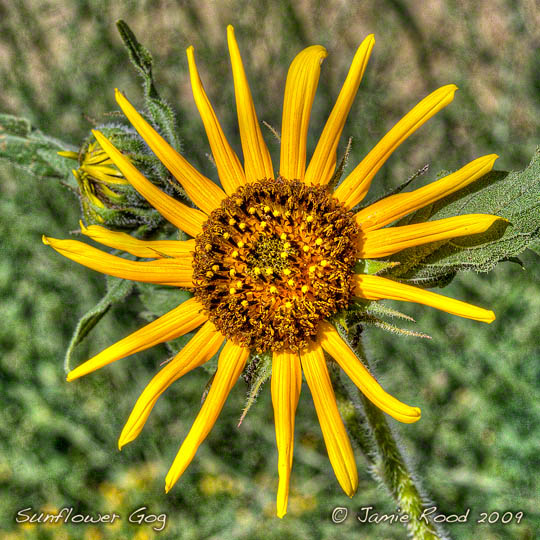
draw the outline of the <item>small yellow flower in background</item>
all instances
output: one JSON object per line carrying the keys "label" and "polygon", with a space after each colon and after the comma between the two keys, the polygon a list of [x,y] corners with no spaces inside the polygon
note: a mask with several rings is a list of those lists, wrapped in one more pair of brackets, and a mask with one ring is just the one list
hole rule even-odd
{"label": "small yellow flower in background", "polygon": [[84,540],[103,540],[103,535],[98,527],[94,526],[90,526],[85,529],[84,536]]}
{"label": "small yellow flower in background", "polygon": [[104,482],[99,485],[99,490],[104,499],[110,504],[118,508],[122,503],[124,499],[125,495],[125,491],[120,489],[116,486],[108,482]]}
{"label": "small yellow flower in background", "polygon": [[222,493],[227,493],[233,495],[238,495],[242,493],[241,486],[232,478],[225,474],[216,475],[212,474],[206,474],[200,479],[199,486],[200,490],[207,496],[211,496]]}
{"label": "small yellow flower in background", "polygon": [[421,410],[404,404],[385,392],[369,373],[331,322],[331,317],[359,299],[391,299],[421,303],[462,317],[490,323],[496,318],[491,311],[375,275],[354,272],[357,260],[385,257],[412,246],[486,231],[499,217],[488,215],[466,215],[418,224],[384,228],[391,223],[466,186],[490,171],[497,156],[492,154],[474,160],[456,172],[415,191],[390,196],[355,213],[351,210],[364,198],[376,173],[398,145],[454,98],[455,85],[444,86],[424,98],[385,135],[332,193],[328,185],[335,172],[337,145],[375,42],[369,35],[359,47],[309,164],[306,160],[306,140],[310,114],[326,49],[320,46],[309,46],[292,61],[287,78],[284,98],[279,172],[275,172],[259,123],[232,26],[227,28],[244,164],[229,145],[200,80],[192,46],[187,51],[191,83],[196,104],[205,127],[222,188],[196,170],[145,121],[121,92],[116,91],[117,102],[139,134],[185,190],[198,209],[180,203],[148,181],[100,132],[93,133],[104,151],[133,187],[172,224],[194,238],[186,241],[145,241],[95,225],[82,227],[82,233],[105,245],[148,260],[138,262],[117,257],[77,241],[43,238],[45,242],[62,254],[97,271],[127,279],[192,289],[193,298],[108,348],[67,374],[69,382],[126,356],[200,328],[188,344],[149,383],[135,405],[118,441],[120,448],[137,437],[159,396],[177,379],[212,358],[224,343],[209,393],[166,478],[166,491],[170,490],[187,467],[214,424],[229,393],[244,368],[251,352],[272,351],[271,391],[279,456],[278,517],[286,514],[294,441],[294,421],[303,373],[310,388],[331,463],[340,484],[349,497],[357,491],[358,479],[353,451],[337,407],[324,355],[328,352],[371,402],[399,421],[409,423],[419,420]]}

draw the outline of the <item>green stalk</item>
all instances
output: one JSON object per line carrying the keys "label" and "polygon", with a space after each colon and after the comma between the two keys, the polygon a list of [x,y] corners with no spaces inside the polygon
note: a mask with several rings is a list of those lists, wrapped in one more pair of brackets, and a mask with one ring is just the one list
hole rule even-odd
{"label": "green stalk", "polygon": [[[421,518],[426,498],[422,496],[408,464],[404,458],[404,451],[400,446],[384,414],[365,397],[337,367],[331,373],[340,412],[350,435],[365,456],[370,466],[370,471],[376,480],[384,485],[396,503],[401,513],[409,516],[409,520],[405,524],[413,540],[441,540],[449,538],[439,526],[430,519]],[[370,369],[362,343],[359,339],[355,348],[358,358]]]}

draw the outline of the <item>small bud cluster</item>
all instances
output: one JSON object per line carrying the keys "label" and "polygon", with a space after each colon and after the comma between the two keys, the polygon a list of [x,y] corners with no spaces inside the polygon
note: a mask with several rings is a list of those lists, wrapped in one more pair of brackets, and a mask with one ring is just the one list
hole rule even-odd
{"label": "small bud cluster", "polygon": [[[163,223],[162,216],[141,197],[117,168],[92,135],[82,146],[79,152],[58,152],[62,156],[76,161],[78,166],[71,171],[77,181],[78,189],[84,220],[89,224],[97,224],[126,229],[135,229],[142,225],[152,229]],[[148,155],[145,146],[139,136],[122,127],[111,127],[103,126],[99,129],[120,149],[150,181],[172,195],[171,183],[161,174],[163,167],[158,167],[159,161],[152,155]]]}

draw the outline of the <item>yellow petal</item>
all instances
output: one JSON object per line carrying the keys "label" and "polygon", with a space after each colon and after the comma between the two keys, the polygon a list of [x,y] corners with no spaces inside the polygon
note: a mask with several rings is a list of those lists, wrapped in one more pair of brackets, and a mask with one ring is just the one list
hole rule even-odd
{"label": "yellow petal", "polygon": [[188,435],[184,441],[166,477],[165,492],[169,491],[183,473],[193,458],[198,448],[210,431],[221,411],[227,397],[242,371],[250,351],[229,341],[225,345],[219,357],[217,369],[211,387],[199,413]]}
{"label": "yellow petal", "polygon": [[433,242],[485,232],[496,221],[503,219],[497,216],[482,214],[468,214],[460,216],[452,217],[439,220],[409,225],[368,231],[362,236],[358,256],[362,258],[375,258],[387,256],[407,248]]}
{"label": "yellow petal", "polygon": [[141,258],[159,258],[170,257],[174,258],[191,257],[191,253],[195,251],[195,240],[182,241],[170,240],[144,241],[122,232],[112,231],[104,227],[97,225],[91,225],[87,227],[80,221],[81,233],[104,245],[112,248],[121,250]]}
{"label": "yellow petal", "polygon": [[93,130],[92,132],[104,150],[134,188],[166,219],[178,228],[192,236],[196,236],[202,232],[202,226],[208,218],[203,212],[187,206],[181,203],[160,190],[149,181],[132,165],[130,161],[109,142],[100,132]]}
{"label": "yellow petal", "polygon": [[495,154],[490,154],[477,159],[451,174],[427,185],[408,193],[399,193],[385,198],[359,211],[355,216],[356,221],[363,231],[378,229],[414,211],[424,207],[463,188],[491,171],[495,161],[499,157]]}
{"label": "yellow petal", "polygon": [[182,287],[192,287],[192,261],[190,257],[182,259],[162,259],[154,261],[135,261],[129,260],[109,254],[79,241],[54,239],[43,236],[43,243],[50,246],[64,256],[89,268],[105,274],[129,280]]}
{"label": "yellow petal", "polygon": [[332,324],[325,321],[320,324],[318,337],[318,341],[324,350],[331,355],[366,397],[376,406],[400,422],[413,423],[420,419],[421,414],[419,408],[406,405],[384,391],[342,338]]}
{"label": "yellow petal", "polygon": [[115,361],[184,335],[202,324],[207,320],[207,316],[203,312],[202,306],[195,298],[191,298],[172,310],[109,347],[68,373],[67,380],[72,381],[99,369]]}
{"label": "yellow petal", "polygon": [[[76,179],[80,189],[83,196],[83,203],[86,198],[94,205],[99,208],[106,208],[103,202],[97,198],[93,192],[93,185],[87,181],[85,177],[78,172],[80,171],[72,168],[72,173]],[[104,219],[99,216],[100,222]]]}
{"label": "yellow petal", "polygon": [[270,154],[263,138],[255,110],[251,93],[236,40],[233,28],[230,24],[227,28],[227,35],[233,75],[237,110],[239,128],[244,158],[245,175],[248,182],[254,182],[258,180],[273,178],[273,169]]}
{"label": "yellow petal", "polygon": [[191,45],[187,50],[187,54],[192,88],[194,99],[204,125],[215,162],[220,180],[227,194],[231,195],[242,185],[246,183],[244,171],[236,154],[229,144],[227,140],[205,91],[199,76],[194,57],[194,50]]}
{"label": "yellow petal", "polygon": [[320,74],[320,67],[327,54],[326,50],[321,46],[316,45],[306,48],[296,56],[291,65],[288,72],[285,90],[283,109],[281,141],[280,176],[290,180],[296,179],[303,180],[306,166],[306,148],[307,134],[311,110]]}
{"label": "yellow petal", "polygon": [[203,364],[212,358],[218,351],[225,338],[217,331],[212,323],[208,321],[172,360],[155,375],[139,397],[121,434],[118,443],[119,450],[138,436],[160,395],[175,381],[193,369]]}
{"label": "yellow petal", "polygon": [[352,208],[364,198],[368,191],[373,177],[398,146],[435,114],[451,102],[457,89],[456,85],[447,85],[436,90],[421,101],[392,128],[367,155],[362,161],[345,179],[336,190],[334,194],[347,208]]}
{"label": "yellow petal", "polygon": [[337,479],[346,494],[351,498],[358,486],[358,476],[353,451],[345,427],[339,414],[334,393],[326,365],[322,348],[318,346],[312,346],[311,348],[301,353],[301,363],[306,380],[311,392],[330,460]]}
{"label": "yellow petal", "polygon": [[289,485],[293,456],[295,415],[301,389],[302,375],[299,355],[285,352],[273,352],[271,389],[276,435],[276,441],[279,455],[278,464],[279,483],[277,497],[277,515],[280,519],[286,514],[289,491]]}
{"label": "yellow petal", "polygon": [[78,161],[79,160],[79,156],[78,152],[68,151],[58,151],[57,154],[59,156]]}
{"label": "yellow petal", "polygon": [[182,186],[192,201],[202,210],[208,214],[220,205],[221,200],[226,197],[225,193],[212,181],[200,173],[182,156],[167,143],[142,117],[120,91],[116,90],[115,95],[118,104],[128,119],[158,158],[178,181]]}
{"label": "yellow petal", "polygon": [[369,35],[362,43],[356,53],[345,81],[332,111],[326,123],[306,172],[305,181],[309,184],[328,184],[335,171],[337,148],[342,131],[368,62],[375,40],[373,35]]}
{"label": "yellow petal", "polygon": [[130,183],[122,176],[121,172],[109,166],[97,166],[84,164],[80,169],[89,175],[92,179],[105,184],[126,185]]}
{"label": "yellow petal", "polygon": [[458,316],[483,322],[490,323],[495,320],[495,316],[493,312],[473,305],[438,294],[378,276],[361,274],[356,274],[353,278],[356,296],[370,300],[388,299],[413,302],[427,305]]}

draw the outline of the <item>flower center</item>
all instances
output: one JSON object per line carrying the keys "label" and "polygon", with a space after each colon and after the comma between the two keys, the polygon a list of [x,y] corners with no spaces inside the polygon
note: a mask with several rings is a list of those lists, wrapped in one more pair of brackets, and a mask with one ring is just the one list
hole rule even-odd
{"label": "flower center", "polygon": [[358,230],[352,215],[321,186],[309,186],[297,180],[290,181],[280,177],[245,185],[223,201],[220,207],[211,213],[201,233],[197,238],[193,264],[194,272],[195,295],[207,310],[209,318],[223,335],[238,344],[261,352],[268,349],[296,351],[306,346],[308,340],[316,334],[319,322],[347,306],[352,294],[351,276],[354,264]]}

